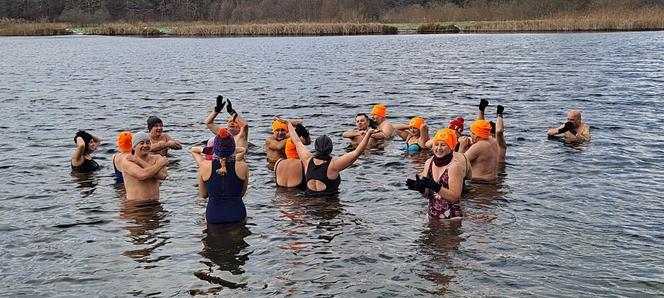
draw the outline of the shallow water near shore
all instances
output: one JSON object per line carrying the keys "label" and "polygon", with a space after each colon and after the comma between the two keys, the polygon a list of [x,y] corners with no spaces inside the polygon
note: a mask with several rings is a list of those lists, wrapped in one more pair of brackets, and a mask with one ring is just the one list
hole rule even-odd
{"label": "shallow water near shore", "polygon": [[[228,296],[392,296],[439,295],[466,296],[664,296],[664,210],[661,199],[664,188],[664,54],[664,32],[631,33],[524,34],[262,38],[177,38],[157,39],[86,36],[35,38],[0,38],[0,124],[5,142],[0,143],[1,195],[0,200],[0,277],[7,296],[72,296],[77,295],[162,296],[217,294]],[[368,152],[343,173],[339,200],[311,199],[294,191],[276,188],[261,148],[275,113],[288,118],[303,118],[312,135],[329,134],[335,143],[334,155],[343,154],[346,143],[339,135],[353,126],[356,112],[369,112],[373,103],[386,103],[390,122],[403,123],[416,114],[425,117],[433,132],[460,114],[467,118],[466,129],[475,117],[480,97],[490,101],[486,116],[492,121],[497,103],[506,106],[507,161],[497,186],[470,184],[461,201],[467,216],[460,223],[429,220],[425,212],[426,200],[405,188],[405,180],[419,172],[428,154],[405,155],[397,139],[384,150]],[[245,226],[206,228],[202,222],[206,203],[197,196],[195,164],[187,150],[172,151],[169,178],[162,183],[160,203],[147,206],[131,206],[124,201],[122,188],[113,185],[111,155],[115,150],[115,136],[120,130],[143,131],[148,115],[159,115],[169,134],[190,147],[210,137],[202,122],[213,107],[217,94],[224,94],[250,123],[250,185],[245,200],[249,217]],[[105,141],[94,155],[104,169],[91,175],[71,175],[69,164],[75,130],[84,128]],[[564,122],[568,108],[581,108],[584,120],[592,126],[592,143],[573,147],[545,137],[546,129]]]}

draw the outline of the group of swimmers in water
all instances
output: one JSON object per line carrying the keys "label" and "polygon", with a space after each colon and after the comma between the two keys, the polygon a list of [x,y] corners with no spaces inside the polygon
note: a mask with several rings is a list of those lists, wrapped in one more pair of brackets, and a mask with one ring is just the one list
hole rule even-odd
{"label": "group of swimmers in water", "polygon": [[[507,148],[504,135],[503,105],[496,106],[496,123],[485,120],[485,109],[490,103],[482,98],[479,105],[478,117],[470,126],[470,135],[464,135],[464,117],[458,117],[452,120],[447,128],[440,129],[431,138],[425,118],[413,117],[408,124],[392,124],[387,119],[387,108],[382,104],[374,105],[369,116],[363,113],[356,115],[356,128],[342,133],[342,137],[349,139],[352,150],[340,156],[332,157],[333,143],[329,136],[321,135],[314,140],[314,152],[306,147],[313,142],[302,120],[275,118],[272,123],[272,135],[264,141],[269,168],[274,170],[277,187],[300,188],[309,196],[336,196],[341,180],[340,173],[354,163],[366,149],[382,147],[397,135],[404,141],[403,151],[410,152],[430,151],[433,155],[424,162],[423,172],[406,181],[407,188],[418,192],[429,201],[428,210],[429,217],[445,219],[461,219],[464,213],[459,201],[466,180],[482,183],[496,183],[500,166],[505,159]],[[203,146],[192,146],[191,153],[199,168],[197,177],[199,193],[202,198],[207,198],[206,218],[207,224],[227,224],[245,222],[246,209],[242,199],[248,187],[249,170],[244,158],[248,149],[249,123],[234,110],[231,101],[218,95],[215,108],[205,120],[205,125],[214,136],[208,139]],[[124,184],[127,200],[139,203],[148,203],[158,201],[160,181],[166,179],[168,162],[166,157],[169,149],[182,150],[182,144],[165,133],[162,120],[151,115],[147,120],[148,133],[140,132],[133,134],[127,131],[120,132],[117,137],[118,153],[112,155],[116,181]],[[101,168],[91,156],[102,140],[84,131],[79,131],[74,138],[76,145],[71,161],[72,170],[79,172],[90,172]],[[547,131],[549,137],[561,136],[566,142],[587,142],[591,139],[589,126],[581,122],[581,111],[571,110],[565,124]],[[220,127],[214,120],[225,109],[229,115],[225,127]]]}

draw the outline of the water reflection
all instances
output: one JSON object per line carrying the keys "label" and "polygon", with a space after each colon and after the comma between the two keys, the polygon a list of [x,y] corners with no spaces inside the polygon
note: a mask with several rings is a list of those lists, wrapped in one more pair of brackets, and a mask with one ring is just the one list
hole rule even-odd
{"label": "water reflection", "polygon": [[152,257],[155,251],[168,243],[170,238],[163,228],[170,221],[165,219],[168,213],[158,201],[148,202],[138,202],[124,201],[121,206],[120,214],[120,218],[125,220],[127,224],[123,228],[129,232],[129,239],[132,244],[139,248],[125,251],[123,255],[127,256],[140,263],[152,264],[144,266],[146,269],[155,267],[154,263],[169,257],[165,256]]}
{"label": "water reflection", "polygon": [[[244,251],[250,245],[244,240],[247,236],[251,235],[251,231],[243,223],[237,224],[208,224],[205,231],[206,235],[203,239],[203,248],[200,254],[209,260],[201,262],[207,266],[207,269],[194,272],[195,276],[202,280],[221,286],[203,290],[198,289],[190,290],[190,294],[205,294],[217,292],[225,287],[233,289],[246,287],[246,283],[235,282],[227,280],[231,278],[220,276],[229,275],[222,273],[227,272],[231,275],[242,275],[246,271],[242,268],[248,260],[253,251]],[[220,271],[216,275],[215,271]]]}
{"label": "water reflection", "polygon": [[71,175],[77,185],[76,188],[80,193],[82,197],[87,197],[93,194],[96,190],[96,188],[99,182],[99,178],[95,172],[82,173],[75,171],[71,171]]}
{"label": "water reflection", "polygon": [[425,289],[419,289],[427,294],[444,295],[450,292],[449,287],[449,283],[454,279],[457,269],[453,263],[452,253],[458,250],[461,243],[466,240],[461,235],[461,230],[462,220],[443,220],[430,218],[428,224],[428,228],[423,231],[421,237],[416,242],[421,248],[421,253],[427,257],[421,264],[424,270],[419,275],[435,284],[435,290]]}

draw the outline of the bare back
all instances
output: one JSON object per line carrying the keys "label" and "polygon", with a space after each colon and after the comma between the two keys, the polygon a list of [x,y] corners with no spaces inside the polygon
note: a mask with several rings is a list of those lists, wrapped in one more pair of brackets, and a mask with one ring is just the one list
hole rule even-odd
{"label": "bare back", "polygon": [[487,139],[482,139],[475,143],[465,152],[465,156],[469,159],[472,167],[472,180],[481,181],[493,181],[497,179],[498,165],[499,164],[500,150],[496,140],[492,138]]}
{"label": "bare back", "polygon": [[275,174],[276,182],[278,186],[287,187],[297,187],[301,184],[304,177],[304,171],[303,164],[301,160],[296,158],[290,158],[288,159],[282,159],[278,160],[275,166]]}

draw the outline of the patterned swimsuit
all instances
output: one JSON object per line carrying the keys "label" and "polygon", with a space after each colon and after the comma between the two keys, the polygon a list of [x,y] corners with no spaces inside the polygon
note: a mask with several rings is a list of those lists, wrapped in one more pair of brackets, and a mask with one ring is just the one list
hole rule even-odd
{"label": "patterned swimsuit", "polygon": [[[452,203],[442,197],[437,193],[432,193],[429,197],[428,212],[429,216],[433,217],[438,218],[448,219],[456,217],[463,217],[463,212],[460,203]],[[437,182],[444,188],[449,189],[448,178],[449,180],[448,172],[447,167]],[[433,178],[432,169],[433,161],[432,159],[428,172],[428,176]]]}

